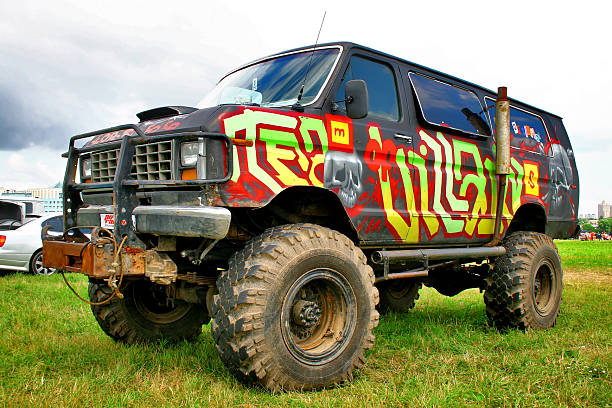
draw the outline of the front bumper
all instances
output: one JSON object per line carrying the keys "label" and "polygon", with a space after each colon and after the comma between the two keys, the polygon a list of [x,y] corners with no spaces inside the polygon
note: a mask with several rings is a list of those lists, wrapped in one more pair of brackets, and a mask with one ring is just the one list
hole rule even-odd
{"label": "front bumper", "polygon": [[[57,240],[52,237],[43,237],[43,252],[44,266],[83,274],[96,279],[103,279],[117,274],[117,269],[120,267],[124,276],[146,276],[159,283],[171,283],[177,279],[177,266],[168,255],[153,248],[148,250],[126,246],[122,248],[117,260],[117,265],[113,265],[118,243],[113,244],[112,238],[102,239],[94,231],[91,241],[68,240],[64,237]],[[228,233],[232,215],[228,209],[219,207],[136,206],[132,212],[135,232],[166,236],[179,236],[198,237],[215,240],[223,239]],[[85,208],[78,221],[91,222],[97,220],[99,226],[100,218],[109,210],[109,206],[90,206]]]}
{"label": "front bumper", "polygon": [[[136,232],[158,235],[193,237],[198,237],[218,240],[224,238],[228,232],[231,220],[231,214],[228,209],[221,207],[193,206],[136,206],[132,212],[132,223]],[[78,226],[101,226],[101,218],[114,212],[112,206],[97,206],[92,205],[80,209],[77,218]]]}

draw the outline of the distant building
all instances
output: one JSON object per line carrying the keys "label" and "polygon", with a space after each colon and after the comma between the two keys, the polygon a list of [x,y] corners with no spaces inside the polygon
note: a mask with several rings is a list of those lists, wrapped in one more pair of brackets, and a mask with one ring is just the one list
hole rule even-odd
{"label": "distant building", "polygon": [[586,213],[588,214],[583,214],[579,215],[579,218],[586,219],[597,219],[596,214],[592,213],[590,214]]}
{"label": "distant building", "polygon": [[25,190],[6,189],[2,189],[1,193],[0,194],[4,196],[23,197],[32,197],[32,195]]}
{"label": "distant building", "polygon": [[61,188],[51,187],[53,188],[37,188],[25,190],[32,195],[32,197],[44,199],[55,199],[60,198],[62,192]]}
{"label": "distant building", "polygon": [[62,212],[62,188],[56,187],[49,188],[39,188],[29,189],[26,191],[34,197],[42,199],[44,204],[45,212]]}
{"label": "distant building", "polygon": [[42,200],[44,204],[44,208],[45,212],[49,212],[53,213],[58,212],[62,212],[63,210],[63,202],[61,193],[59,198],[43,198]]}
{"label": "distant building", "polygon": [[608,218],[612,217],[612,205],[607,203],[606,203],[605,199],[602,203],[598,204],[598,218]]}
{"label": "distant building", "polygon": [[34,210],[34,212],[62,212],[62,208],[63,204],[62,199],[62,189],[60,183],[60,187],[56,186],[48,188],[35,188],[24,190],[5,189],[3,188],[0,189],[0,197],[11,200],[24,201],[20,199],[33,203],[37,202],[43,204],[44,210],[36,210],[42,208],[38,205]]}

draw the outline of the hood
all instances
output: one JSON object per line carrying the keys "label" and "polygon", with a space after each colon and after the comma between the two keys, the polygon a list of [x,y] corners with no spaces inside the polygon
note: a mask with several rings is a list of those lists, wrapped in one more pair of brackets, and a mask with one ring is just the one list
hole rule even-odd
{"label": "hood", "polygon": [[182,106],[166,106],[164,107],[160,107],[140,112],[136,114],[140,122],[151,120],[158,119],[191,113],[197,110],[197,108]]}
{"label": "hood", "polygon": [[[137,113],[137,115],[141,120],[136,126],[145,134],[150,134],[168,131],[178,132],[182,129],[210,131],[219,131],[218,117],[217,113],[222,107],[215,107],[199,109],[181,106],[167,106]],[[108,143],[117,141],[126,136],[131,136],[135,134],[134,129],[128,129],[111,132],[100,133],[87,142],[83,147]]]}

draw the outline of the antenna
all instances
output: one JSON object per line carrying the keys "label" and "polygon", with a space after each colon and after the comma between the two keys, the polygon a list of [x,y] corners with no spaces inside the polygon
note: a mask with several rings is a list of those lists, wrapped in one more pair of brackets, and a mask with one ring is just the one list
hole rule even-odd
{"label": "antenna", "polygon": [[315,44],[312,50],[307,68],[296,102],[292,108],[299,110],[302,109],[300,103],[303,93],[308,75],[311,65],[313,56],[315,51],[318,44],[319,38],[322,28],[326,15],[326,10],[323,16],[319,30],[316,39]]}

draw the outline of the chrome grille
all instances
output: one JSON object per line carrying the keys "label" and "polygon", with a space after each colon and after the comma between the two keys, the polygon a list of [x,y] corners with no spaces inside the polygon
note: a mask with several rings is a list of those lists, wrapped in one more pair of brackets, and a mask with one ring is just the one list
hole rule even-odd
{"label": "chrome grille", "polygon": [[[172,141],[163,141],[165,142],[152,143],[136,146],[132,163],[131,176],[130,178],[138,180],[170,180],[172,177]],[[92,182],[113,182],[117,166],[119,155],[119,149],[105,151],[92,153]]]}

